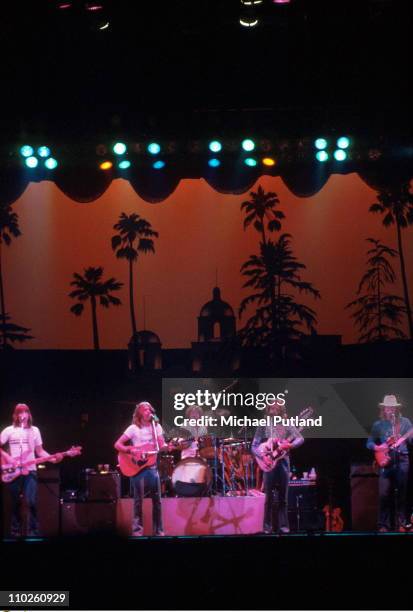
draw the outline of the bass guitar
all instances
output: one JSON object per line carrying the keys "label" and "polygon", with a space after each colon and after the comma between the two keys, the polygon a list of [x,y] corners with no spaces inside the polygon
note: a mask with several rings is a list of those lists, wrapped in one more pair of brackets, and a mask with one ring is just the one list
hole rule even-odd
{"label": "bass guitar", "polygon": [[52,454],[47,457],[40,457],[33,459],[26,459],[30,451],[27,451],[20,457],[17,465],[7,464],[1,463],[1,480],[5,483],[9,483],[22,475],[28,475],[29,471],[33,469],[34,466],[42,463],[49,462],[61,455],[64,457],[74,457],[80,455],[82,451],[82,447],[78,446],[72,446],[69,450],[59,453]]}
{"label": "bass guitar", "polygon": [[[293,434],[282,440],[275,438],[270,438],[258,446],[259,456],[255,456],[255,460],[262,471],[268,472],[274,469],[279,461],[287,455],[289,451],[280,447],[280,443],[286,441],[291,442],[295,437]],[[313,409],[309,406],[298,415],[298,419],[308,419],[313,413]],[[305,427],[303,426],[295,429],[300,433]],[[263,461],[265,456],[268,461]]]}
{"label": "bass guitar", "polygon": [[387,439],[385,448],[381,450],[374,451],[375,457],[375,463],[380,467],[386,467],[391,463],[392,459],[391,455],[391,451],[397,450],[398,447],[406,441],[409,437],[413,436],[413,427],[400,437],[396,438],[395,436],[391,436]]}

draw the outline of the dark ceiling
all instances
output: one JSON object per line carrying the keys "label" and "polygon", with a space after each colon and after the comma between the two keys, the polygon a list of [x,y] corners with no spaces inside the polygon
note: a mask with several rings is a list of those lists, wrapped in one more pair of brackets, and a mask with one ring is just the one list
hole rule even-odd
{"label": "dark ceiling", "polygon": [[110,27],[105,30],[94,30],[81,1],[74,1],[71,10],[57,10],[55,0],[13,0],[2,6],[0,33],[1,62],[0,66],[3,106],[1,125],[3,134],[10,137],[25,130],[46,130],[76,135],[110,129],[139,130],[163,129],[172,134],[184,130],[218,129],[241,121],[245,123],[266,122],[277,129],[301,130],[334,123],[353,124],[360,129],[405,129],[410,122],[410,106],[412,3],[398,0],[292,0],[289,5],[280,5],[264,0],[260,26],[248,30],[239,26],[240,0],[115,0],[103,2]]}

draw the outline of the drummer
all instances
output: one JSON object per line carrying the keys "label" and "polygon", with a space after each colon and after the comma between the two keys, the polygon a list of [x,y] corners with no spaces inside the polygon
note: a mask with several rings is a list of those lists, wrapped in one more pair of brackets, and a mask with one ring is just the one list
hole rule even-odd
{"label": "drummer", "polygon": [[[184,447],[181,452],[181,460],[191,457],[199,456],[199,441],[203,436],[207,435],[207,427],[203,426],[199,426],[195,425],[186,427],[186,430],[190,432],[191,436],[193,439],[189,446]],[[196,406],[190,406],[186,409],[185,414],[186,418],[194,419],[198,419],[203,416],[203,411],[201,407],[194,405]]]}

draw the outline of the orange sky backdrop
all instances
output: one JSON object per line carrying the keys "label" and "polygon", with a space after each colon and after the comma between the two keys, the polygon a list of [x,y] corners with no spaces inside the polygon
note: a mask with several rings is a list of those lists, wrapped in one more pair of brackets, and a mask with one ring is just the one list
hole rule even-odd
{"label": "orange sky backdrop", "polygon": [[[125,348],[131,333],[128,306],[126,262],[115,258],[110,245],[113,225],[122,211],[129,213],[135,211],[150,221],[159,234],[155,255],[140,256],[136,269],[136,279],[138,329],[143,325],[142,293],[146,296],[146,328],[157,332],[165,348],[189,347],[197,337],[197,319],[201,306],[210,299],[217,267],[222,297],[236,309],[245,293],[239,267],[248,256],[257,251],[258,235],[252,228],[244,233],[240,205],[249,195],[225,195],[215,192],[204,180],[184,180],[167,200],[152,205],[139,198],[127,181],[118,178],[101,198],[91,204],[78,204],[67,197],[51,182],[31,184],[15,205],[23,235],[4,251],[4,277],[7,309],[15,322],[30,327],[35,339],[25,344],[25,348],[92,348],[92,338],[89,306],[79,319],[70,313],[69,284],[74,271],[81,272],[88,266],[104,265],[105,277],[113,276],[126,283],[120,294],[124,306],[107,310],[98,308],[101,348]],[[308,266],[302,277],[312,282],[321,292],[322,300],[306,302],[317,309],[319,333],[342,334],[344,343],[354,342],[358,338],[344,305],[353,298],[364,267],[367,237],[379,238],[396,248],[395,228],[384,229],[380,217],[367,212],[369,205],[375,201],[375,193],[355,174],[333,176],[317,195],[310,198],[296,198],[278,177],[261,177],[257,183],[278,194],[286,219],[281,230],[293,234],[293,246],[297,257]],[[403,232],[410,282],[413,274],[413,227]],[[395,291],[401,294],[400,284]]]}

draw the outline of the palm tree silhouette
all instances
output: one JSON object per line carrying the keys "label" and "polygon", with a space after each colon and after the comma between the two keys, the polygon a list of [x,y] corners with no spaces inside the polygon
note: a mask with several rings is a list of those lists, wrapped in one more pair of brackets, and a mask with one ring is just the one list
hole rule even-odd
{"label": "palm tree silhouette", "polygon": [[384,189],[380,191],[377,196],[378,201],[369,207],[370,212],[377,212],[384,215],[383,222],[383,226],[388,227],[395,224],[397,233],[398,249],[405,305],[409,329],[410,339],[413,339],[413,321],[409,295],[404,255],[401,230],[406,227],[413,224],[413,195],[410,191],[409,184],[405,183],[396,188]]}
{"label": "palm tree silhouette", "polygon": [[267,239],[266,230],[270,233],[274,231],[280,231],[281,227],[280,220],[285,218],[284,212],[275,209],[280,202],[276,192],[267,192],[266,194],[264,190],[259,184],[257,192],[250,192],[251,199],[243,202],[241,205],[241,210],[245,210],[246,216],[244,220],[244,230],[252,223],[254,227],[261,235],[263,244],[267,244]]}
{"label": "palm tree silhouette", "polygon": [[12,348],[10,343],[18,342],[21,343],[28,340],[33,339],[33,337],[27,333],[30,329],[11,322],[11,317],[6,313],[1,319],[0,323],[1,343],[0,349]]}
{"label": "palm tree silhouette", "polygon": [[2,204],[0,207],[0,300],[2,329],[2,344],[5,348],[7,344],[6,334],[7,324],[8,316],[6,313],[4,288],[2,266],[2,251],[3,245],[10,246],[13,237],[18,238],[21,234],[18,222],[18,214],[12,211],[12,206],[8,204]]}
{"label": "palm tree silhouette", "polygon": [[134,288],[133,265],[137,261],[139,253],[155,252],[153,237],[158,237],[159,233],[153,230],[149,222],[136,213],[129,215],[125,213],[121,213],[118,222],[112,227],[119,232],[111,238],[112,249],[116,252],[116,257],[120,259],[127,259],[129,267],[129,301],[132,332],[132,336],[135,341],[137,329],[134,301]]}
{"label": "palm tree silhouette", "polygon": [[242,274],[248,278],[243,287],[252,287],[255,291],[241,301],[239,312],[239,317],[252,303],[257,305],[256,311],[247,321],[240,335],[245,345],[268,347],[274,358],[274,351],[278,351],[278,357],[285,353],[286,346],[293,340],[298,340],[304,336],[303,326],[311,333],[315,333],[316,317],[315,311],[306,305],[296,302],[293,294],[289,293],[290,289],[310,295],[315,298],[320,298],[320,293],[311,283],[302,280],[300,272],[307,267],[296,259],[292,251],[290,234],[282,234],[276,243],[269,240],[266,244],[260,243],[260,255],[252,255],[241,267]]}
{"label": "palm tree silhouette", "polygon": [[[398,327],[402,321],[406,310],[403,297],[386,293],[384,289],[386,284],[393,284],[397,278],[389,258],[398,257],[398,252],[375,239],[369,237],[366,241],[373,245],[367,252],[368,257],[367,262],[368,268],[360,281],[357,292],[359,296],[345,307],[356,309],[352,315],[360,331],[359,342],[385,341],[393,337],[404,338],[406,334]],[[364,290],[365,294],[360,295]]]}
{"label": "palm tree silhouette", "polygon": [[73,274],[74,280],[69,284],[77,288],[69,294],[70,298],[77,299],[78,303],[74,304],[70,309],[73,314],[79,316],[83,313],[84,307],[84,303],[89,300],[91,304],[93,339],[94,350],[100,349],[97,319],[97,304],[99,300],[101,306],[108,308],[112,305],[117,306],[121,304],[121,300],[110,293],[118,290],[124,285],[113,278],[109,278],[107,281],[102,280],[103,271],[103,267],[89,267],[84,270],[84,276],[77,273]]}

